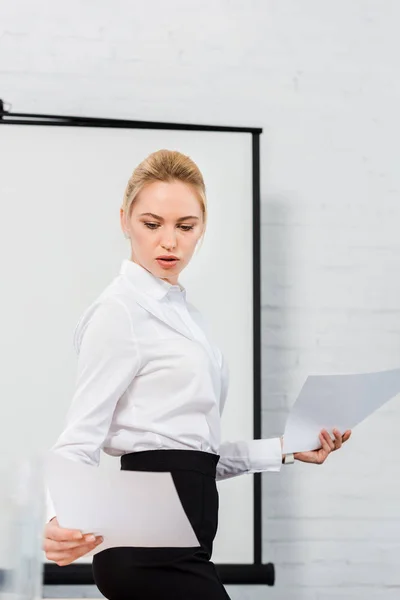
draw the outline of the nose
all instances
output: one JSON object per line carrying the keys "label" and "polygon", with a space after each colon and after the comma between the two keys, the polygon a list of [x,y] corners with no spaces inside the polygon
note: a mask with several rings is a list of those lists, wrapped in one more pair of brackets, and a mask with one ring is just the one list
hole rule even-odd
{"label": "nose", "polygon": [[176,235],[174,234],[168,234],[166,235],[165,235],[161,242],[161,246],[165,249],[169,251],[176,247]]}

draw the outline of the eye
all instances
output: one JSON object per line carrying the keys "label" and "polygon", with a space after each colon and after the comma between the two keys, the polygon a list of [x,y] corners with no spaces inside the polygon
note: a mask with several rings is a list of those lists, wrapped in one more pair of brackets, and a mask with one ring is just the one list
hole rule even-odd
{"label": "eye", "polygon": [[[145,222],[144,225],[151,230],[155,230],[159,228],[160,225],[157,223]],[[180,225],[180,227],[183,231],[187,232],[193,230],[195,226],[191,225]]]}
{"label": "eye", "polygon": [[158,228],[160,226],[156,223],[151,223],[148,222],[144,223],[147,228],[148,226],[148,228],[153,230]]}

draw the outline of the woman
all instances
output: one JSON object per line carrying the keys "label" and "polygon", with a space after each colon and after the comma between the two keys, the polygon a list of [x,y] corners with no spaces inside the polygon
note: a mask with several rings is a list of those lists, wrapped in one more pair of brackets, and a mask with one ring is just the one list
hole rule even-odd
{"label": "woman", "polygon": [[[178,282],[178,275],[188,264],[205,230],[207,217],[205,187],[200,171],[190,158],[175,151],[161,150],[148,156],[134,171],[127,185],[120,214],[122,228],[131,245],[131,259],[123,261],[119,274],[84,313],[78,323],[74,339],[79,358],[76,389],[65,428],[52,450],[72,459],[95,465],[99,462],[100,450],[121,458],[121,468],[131,470],[170,471],[182,503],[200,542],[200,548],[109,548],[93,556],[93,577],[101,592],[111,600],[131,599],[217,600],[228,598],[211,559],[213,541],[217,530],[218,500],[216,481],[247,473],[279,471],[283,461],[282,438],[220,443],[220,418],[227,395],[229,372],[221,352],[210,340],[200,313],[186,299],[186,291]],[[103,539],[60,528],[55,516],[46,524],[44,546],[47,557],[63,567],[100,545]],[[320,464],[351,435],[349,431],[342,436],[336,430],[334,442],[326,431],[321,431],[319,450],[293,455],[298,460]]]}

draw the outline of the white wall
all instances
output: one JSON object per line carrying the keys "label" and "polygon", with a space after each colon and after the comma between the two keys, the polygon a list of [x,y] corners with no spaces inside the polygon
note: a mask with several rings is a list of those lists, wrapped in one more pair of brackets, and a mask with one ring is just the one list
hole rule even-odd
{"label": "white wall", "polygon": [[[183,0],[136,2],[71,0],[67,4],[16,0],[0,4],[0,97],[11,102],[15,111],[262,126],[263,336],[263,436],[281,434],[289,407],[308,371],[326,372],[382,369],[400,365],[400,244],[399,239],[400,197],[399,36],[400,3],[395,0]],[[274,589],[254,588],[229,589],[233,598],[376,600],[395,600],[400,594],[400,561],[399,398],[357,429],[349,445],[320,468],[299,464],[263,478],[264,500],[264,559],[276,563],[277,583]]]}

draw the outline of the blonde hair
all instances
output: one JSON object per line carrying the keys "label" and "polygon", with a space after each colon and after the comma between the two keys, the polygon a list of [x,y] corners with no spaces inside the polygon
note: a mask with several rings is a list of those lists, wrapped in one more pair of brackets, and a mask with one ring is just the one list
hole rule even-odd
{"label": "blonde hair", "polygon": [[180,181],[190,186],[196,194],[199,200],[201,206],[203,217],[204,229],[202,238],[204,235],[207,219],[207,210],[206,191],[203,177],[199,168],[190,157],[179,152],[165,149],[160,149],[146,157],[134,170],[127,184],[124,194],[122,207],[127,218],[129,218],[135,201],[140,191],[147,185],[156,181],[170,182],[175,181]]}

